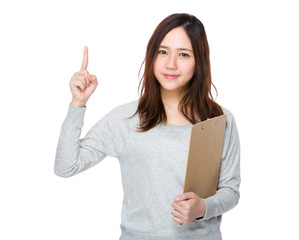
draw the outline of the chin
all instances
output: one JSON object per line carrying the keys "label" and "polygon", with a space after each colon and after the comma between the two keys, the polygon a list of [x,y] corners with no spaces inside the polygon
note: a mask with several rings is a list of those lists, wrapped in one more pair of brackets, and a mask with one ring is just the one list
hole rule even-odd
{"label": "chin", "polygon": [[158,81],[160,85],[160,88],[164,90],[165,91],[179,91],[183,89],[184,87],[176,81],[174,80],[166,80],[166,81],[163,79],[162,79],[158,80]]}
{"label": "chin", "polygon": [[159,85],[162,87],[160,88],[164,90],[162,91],[178,91],[182,90],[182,87],[174,86],[165,86]]}

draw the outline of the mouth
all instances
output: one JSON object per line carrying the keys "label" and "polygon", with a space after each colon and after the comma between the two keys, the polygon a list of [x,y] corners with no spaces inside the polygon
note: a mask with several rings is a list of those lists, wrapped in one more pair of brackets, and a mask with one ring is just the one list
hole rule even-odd
{"label": "mouth", "polygon": [[167,74],[163,74],[166,79],[175,79],[180,75]]}

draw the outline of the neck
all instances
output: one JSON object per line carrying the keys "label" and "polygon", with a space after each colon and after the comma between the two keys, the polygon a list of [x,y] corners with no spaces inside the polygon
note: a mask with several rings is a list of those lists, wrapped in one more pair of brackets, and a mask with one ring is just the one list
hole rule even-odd
{"label": "neck", "polygon": [[173,107],[177,107],[180,101],[184,95],[184,93],[182,92],[175,91],[171,91],[163,90],[161,87],[161,96],[164,106]]}

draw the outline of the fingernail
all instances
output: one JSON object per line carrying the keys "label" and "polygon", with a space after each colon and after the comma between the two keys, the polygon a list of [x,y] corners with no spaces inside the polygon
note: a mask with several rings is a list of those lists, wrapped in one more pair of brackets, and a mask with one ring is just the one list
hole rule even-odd
{"label": "fingernail", "polygon": [[180,196],[179,196],[175,199],[176,201],[180,200]]}

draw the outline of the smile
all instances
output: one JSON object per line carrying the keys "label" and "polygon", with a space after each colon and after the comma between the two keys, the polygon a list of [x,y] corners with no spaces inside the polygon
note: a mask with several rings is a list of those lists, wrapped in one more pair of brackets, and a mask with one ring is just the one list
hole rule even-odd
{"label": "smile", "polygon": [[167,74],[163,74],[165,78],[170,79],[175,79],[179,76],[177,75]]}

